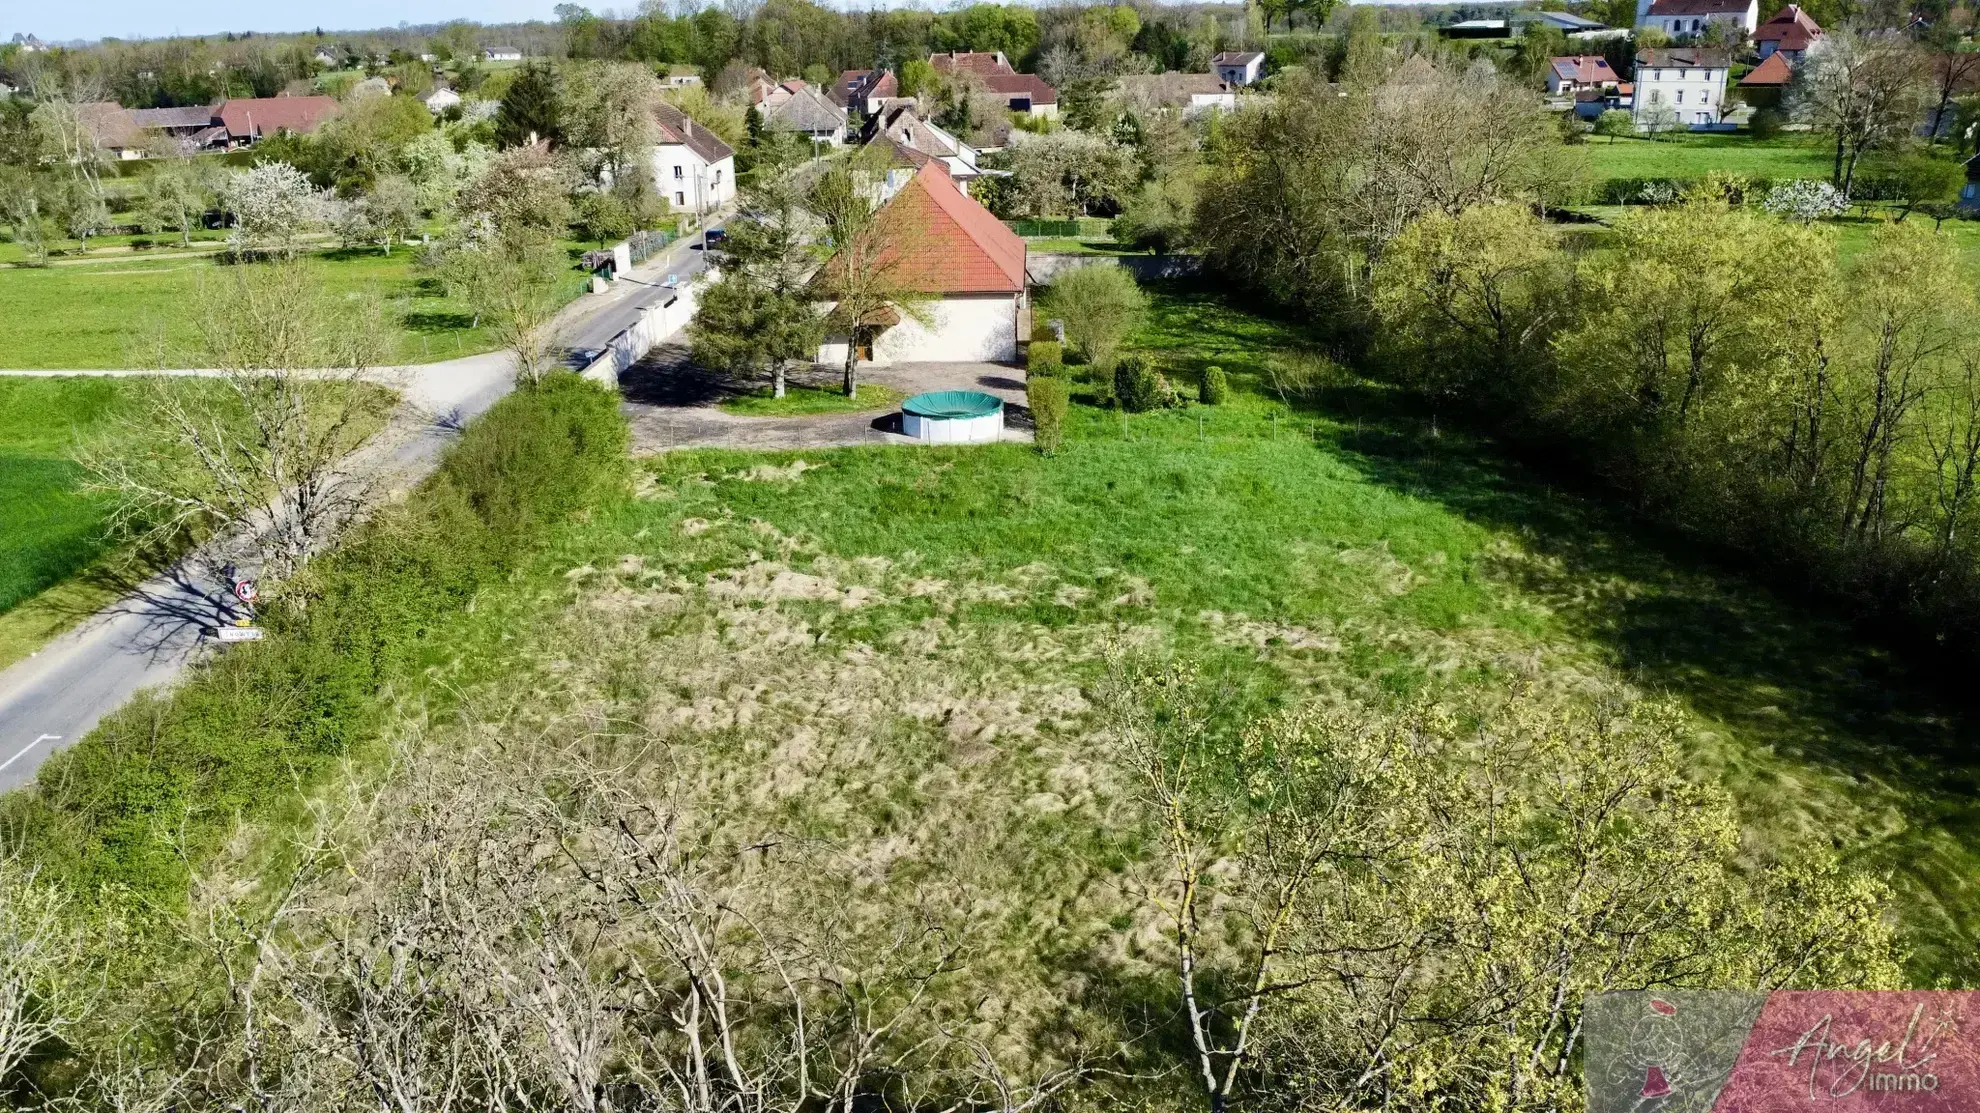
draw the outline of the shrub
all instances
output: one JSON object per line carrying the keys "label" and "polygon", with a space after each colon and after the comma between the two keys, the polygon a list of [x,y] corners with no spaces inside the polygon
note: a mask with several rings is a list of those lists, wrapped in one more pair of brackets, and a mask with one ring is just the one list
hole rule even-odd
{"label": "shrub", "polygon": [[1146,299],[1132,275],[1119,266],[1097,265],[1078,266],[1056,277],[1044,295],[1050,316],[1063,319],[1068,339],[1089,363],[1107,365],[1117,348],[1139,324],[1146,310]]}
{"label": "shrub", "polygon": [[614,393],[564,373],[505,398],[466,430],[432,478],[407,502],[384,509],[342,547],[319,558],[276,592],[262,610],[267,640],[234,648],[167,695],[137,700],[41,769],[38,792],[8,799],[3,820],[50,875],[79,893],[123,892],[135,908],[163,909],[184,898],[186,873],[222,842],[238,818],[251,820],[284,807],[301,785],[371,738],[392,684],[417,676],[436,651],[441,628],[485,587],[508,575],[554,523],[587,504],[623,474],[627,434]]}
{"label": "shrub", "polygon": [[1064,372],[1064,358],[1063,345],[1055,341],[1032,340],[1027,357],[1027,368],[1029,376],[1038,377],[1061,376]]}
{"label": "shrub", "polygon": [[1114,372],[1114,395],[1120,406],[1128,412],[1144,412],[1156,408],[1159,400],[1158,375],[1139,357],[1130,356],[1120,360]]}
{"label": "shrub", "polygon": [[1059,342],[1059,335],[1051,326],[1049,320],[1042,316],[1035,318],[1030,338],[1034,342]]}
{"label": "shrub", "polygon": [[1227,376],[1220,366],[1212,365],[1204,370],[1199,386],[1198,398],[1204,405],[1221,405],[1227,400],[1229,391]]}
{"label": "shrub", "polygon": [[1065,419],[1069,404],[1069,390],[1066,382],[1060,378],[1041,377],[1029,380],[1027,384],[1027,401],[1034,425],[1036,448],[1046,455],[1054,454],[1063,442]]}
{"label": "shrub", "polygon": [[1754,139],[1766,140],[1774,138],[1781,134],[1786,119],[1779,110],[1772,108],[1761,108],[1753,114],[1749,122],[1749,132]]}

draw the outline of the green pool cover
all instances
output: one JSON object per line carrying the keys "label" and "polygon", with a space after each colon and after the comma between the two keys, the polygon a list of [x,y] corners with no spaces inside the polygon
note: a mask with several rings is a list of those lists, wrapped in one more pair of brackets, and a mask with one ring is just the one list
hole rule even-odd
{"label": "green pool cover", "polygon": [[909,397],[902,406],[904,412],[922,417],[956,419],[980,417],[998,412],[1002,404],[1000,398],[978,391],[951,390],[924,393]]}

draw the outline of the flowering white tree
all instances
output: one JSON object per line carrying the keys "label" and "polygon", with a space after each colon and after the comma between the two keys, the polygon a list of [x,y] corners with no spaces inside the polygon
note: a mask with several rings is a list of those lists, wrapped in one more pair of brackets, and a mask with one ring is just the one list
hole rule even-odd
{"label": "flowering white tree", "polygon": [[443,132],[433,131],[422,135],[406,145],[401,154],[407,176],[416,188],[421,212],[436,214],[450,207],[463,186],[485,170],[493,153],[487,146],[472,141],[459,151]]}
{"label": "flowering white tree", "polygon": [[300,235],[322,222],[326,215],[325,198],[299,169],[283,163],[270,162],[235,173],[222,188],[222,203],[237,221],[229,242],[236,255],[290,257],[296,252]]}
{"label": "flowering white tree", "polygon": [[1838,216],[1848,209],[1849,199],[1842,191],[1830,183],[1811,180],[1794,180],[1772,187],[1762,203],[1765,210],[1781,218],[1809,224],[1817,219]]}

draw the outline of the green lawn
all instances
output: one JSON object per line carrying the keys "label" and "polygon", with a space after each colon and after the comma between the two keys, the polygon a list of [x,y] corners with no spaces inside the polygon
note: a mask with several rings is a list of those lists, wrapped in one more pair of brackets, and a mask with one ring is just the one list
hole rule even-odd
{"label": "green lawn", "polygon": [[869,383],[859,387],[857,397],[849,400],[838,387],[817,387],[788,384],[784,399],[773,398],[768,388],[723,402],[718,406],[722,411],[740,416],[759,417],[801,416],[834,413],[854,413],[890,410],[898,407],[905,395],[889,388]]}
{"label": "green lawn", "polygon": [[1700,177],[1715,170],[1748,177],[1776,179],[1803,178],[1828,179],[1833,151],[1818,139],[1799,136],[1760,141],[1743,134],[1695,134],[1683,133],[1657,139],[1626,137],[1613,140],[1593,136],[1584,147],[1591,175],[1598,180],[1611,178],[1662,177],[1682,179]]}
{"label": "green lawn", "polygon": [[[137,257],[78,266],[38,268],[0,267],[0,364],[18,369],[94,369],[145,366],[160,334],[169,342],[187,336],[187,308],[195,301],[199,283],[221,264],[210,259],[147,260]],[[428,362],[489,350],[495,345],[489,329],[472,327],[472,315],[464,305],[445,296],[415,267],[415,248],[397,247],[388,257],[373,249],[319,252],[308,257],[334,295],[372,295],[384,300],[389,319],[396,323],[389,356],[396,362]],[[578,293],[580,276],[572,274],[570,296]]]}

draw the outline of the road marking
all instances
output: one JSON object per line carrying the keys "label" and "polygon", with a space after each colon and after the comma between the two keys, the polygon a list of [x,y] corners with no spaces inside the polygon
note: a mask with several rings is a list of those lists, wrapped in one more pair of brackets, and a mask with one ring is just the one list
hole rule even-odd
{"label": "road marking", "polygon": [[63,736],[50,734],[43,734],[4,762],[0,762],[0,772],[4,772],[9,767],[37,746],[46,741],[59,740]]}

